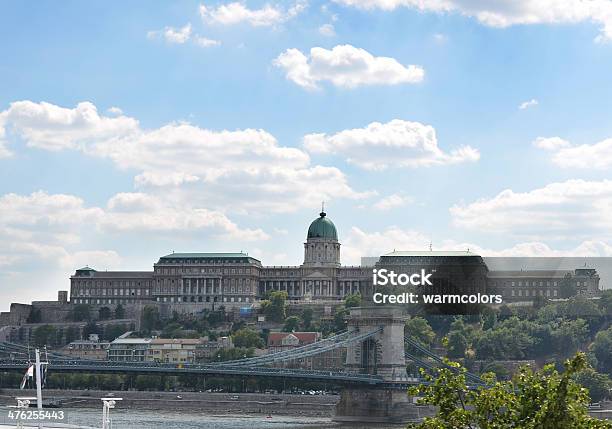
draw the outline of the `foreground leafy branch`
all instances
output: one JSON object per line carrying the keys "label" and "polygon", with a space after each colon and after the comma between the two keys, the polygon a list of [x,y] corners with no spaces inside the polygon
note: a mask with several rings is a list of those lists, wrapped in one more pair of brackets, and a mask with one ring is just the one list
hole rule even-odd
{"label": "foreground leafy branch", "polygon": [[537,372],[526,366],[521,368],[512,381],[497,381],[493,373],[483,374],[484,386],[470,386],[466,381],[466,369],[458,363],[446,360],[448,367],[436,369],[431,375],[421,368],[421,372],[427,383],[411,388],[409,394],[422,397],[418,403],[436,406],[439,412],[433,417],[426,418],[423,422],[407,426],[413,429],[585,429],[612,428],[612,423],[590,417],[587,412],[590,399],[588,391],[576,382],[574,376],[589,366],[584,353],[579,353],[574,357],[566,361],[563,372],[559,373],[551,363]]}

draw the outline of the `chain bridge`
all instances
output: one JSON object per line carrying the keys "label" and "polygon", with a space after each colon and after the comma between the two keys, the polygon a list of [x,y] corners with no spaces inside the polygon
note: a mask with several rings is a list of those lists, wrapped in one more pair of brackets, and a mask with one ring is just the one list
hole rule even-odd
{"label": "chain bridge", "polygon": [[[425,382],[420,377],[408,376],[406,369],[407,359],[422,368],[431,369],[445,365],[443,360],[418,342],[410,332],[404,332],[405,318],[399,308],[378,306],[353,308],[350,312],[347,331],[314,343],[288,350],[252,358],[204,364],[192,363],[174,364],[146,362],[123,362],[73,358],[57,352],[48,352],[48,372],[66,372],[179,375],[184,374],[207,377],[265,377],[269,378],[331,382],[343,386],[341,397],[336,409],[336,421],[400,422],[416,418],[417,411],[406,391],[409,386]],[[318,355],[339,348],[346,348],[346,361],[344,371],[332,370],[311,370],[287,367],[290,362]],[[30,364],[29,357],[31,349],[25,346],[2,341],[0,345],[0,371],[14,370],[25,371]],[[477,375],[467,372],[466,380],[475,387],[484,383]]]}

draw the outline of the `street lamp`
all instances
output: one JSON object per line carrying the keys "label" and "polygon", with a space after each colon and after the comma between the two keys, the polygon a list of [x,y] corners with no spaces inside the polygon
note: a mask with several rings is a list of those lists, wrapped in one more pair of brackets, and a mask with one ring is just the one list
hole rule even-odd
{"label": "street lamp", "polygon": [[101,398],[103,406],[102,429],[111,429],[110,409],[114,409],[117,401],[122,401],[122,398],[110,397],[112,398]]}

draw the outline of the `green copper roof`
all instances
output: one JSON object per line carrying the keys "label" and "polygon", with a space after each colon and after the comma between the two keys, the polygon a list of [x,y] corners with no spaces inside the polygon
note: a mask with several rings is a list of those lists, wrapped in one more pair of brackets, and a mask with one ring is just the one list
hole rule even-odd
{"label": "green copper roof", "polygon": [[163,259],[166,258],[229,258],[233,258],[250,257],[244,253],[232,253],[230,252],[226,253],[220,252],[222,253],[208,253],[204,252],[202,253],[197,252],[193,253],[174,253],[160,257]]}
{"label": "green copper roof", "polygon": [[320,217],[314,220],[311,224],[308,230],[307,238],[322,238],[329,239],[338,241],[336,228],[332,221],[327,218],[325,212],[321,212]]}

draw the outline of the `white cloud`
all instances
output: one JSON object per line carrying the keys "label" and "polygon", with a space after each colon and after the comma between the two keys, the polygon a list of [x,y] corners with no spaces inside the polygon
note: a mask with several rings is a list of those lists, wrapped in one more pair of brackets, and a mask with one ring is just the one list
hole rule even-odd
{"label": "white cloud", "polygon": [[575,239],[586,239],[611,237],[612,231],[612,181],[607,180],[599,181],[570,180],[563,182],[554,183],[525,192],[517,192],[507,189],[492,198],[478,200],[468,204],[457,204],[449,209],[456,226],[477,230],[538,239],[545,238],[559,240],[570,238]]}
{"label": "white cloud", "polygon": [[428,12],[442,13],[455,12],[466,16],[475,18],[484,25],[502,28],[517,25],[546,24],[574,24],[582,22],[595,22],[602,26],[600,34],[595,40],[599,42],[612,40],[612,3],[608,0],[593,0],[585,1],[563,0],[522,0],[510,1],[434,0],[333,0],[337,3],[364,9],[373,9],[392,10],[402,6]]}
{"label": "white cloud", "polygon": [[393,167],[404,167],[411,168],[453,164],[478,160],[480,156],[478,150],[468,146],[462,146],[447,153],[439,148],[434,127],[420,123],[395,119],[385,124],[374,122],[363,128],[344,130],[333,135],[321,134],[309,134],[304,137],[304,145],[309,152],[325,154],[338,154],[346,158],[347,162],[369,170],[381,170]]}
{"label": "white cloud", "polygon": [[593,144],[572,145],[571,143],[558,137],[544,138],[540,137],[532,143],[537,147],[554,152],[552,158],[553,163],[562,168],[602,169],[607,169],[612,167],[612,138],[605,139],[597,143]]}
{"label": "white cloud", "polygon": [[200,36],[196,36],[195,38],[194,36],[194,42],[198,45],[202,47],[208,47],[217,46],[221,44],[221,42],[217,40],[211,39],[204,37]]}
{"label": "white cloud", "polygon": [[334,26],[331,24],[327,23],[320,26],[318,30],[321,35],[328,37],[333,37],[336,35]]}
{"label": "white cloud", "polygon": [[432,36],[437,43],[442,44],[446,43],[448,40],[447,36],[445,34],[439,33],[437,33]]}
{"label": "white cloud", "polygon": [[569,142],[559,137],[549,137],[551,138],[538,137],[533,143],[533,145],[539,148],[547,150],[558,150],[558,149],[571,146]]}
{"label": "white cloud", "polygon": [[412,198],[398,194],[394,194],[381,198],[378,202],[374,203],[372,207],[377,210],[385,211],[404,206],[413,202]]}
{"label": "white cloud", "polygon": [[264,130],[250,129],[230,131],[205,129],[186,123],[173,123],[150,130],[141,129],[137,120],[125,116],[107,117],[100,115],[92,103],[81,103],[74,109],[64,108],[45,103],[28,102],[13,103],[7,111],[0,113],[7,118],[5,126],[28,145],[50,150],[71,149],[81,150],[88,155],[110,159],[120,168],[135,172],[135,182],[139,189],[162,196],[177,206],[187,203],[191,206],[243,212],[247,210],[262,211],[292,211],[315,204],[322,199],[348,198],[355,199],[367,197],[369,193],[356,191],[351,188],[345,175],[337,168],[312,165],[308,154],[301,149],[281,146],[271,134]]}
{"label": "white cloud", "polygon": [[405,83],[417,83],[422,81],[424,77],[424,71],[422,67],[414,65],[405,66],[399,63],[396,59],[388,57],[376,57],[365,50],[349,45],[339,45],[329,50],[319,47],[311,48],[309,58],[299,50],[294,48],[288,49],[274,60],[273,64],[286,72],[286,78],[305,88],[316,89],[320,82],[327,81],[338,87],[347,88],[353,88],[365,85],[393,85]]}
{"label": "white cloud", "polygon": [[158,31],[149,31],[146,36],[150,39],[156,39],[161,38],[171,44],[184,44],[191,40],[192,42],[201,47],[205,48],[219,45],[222,43],[217,40],[207,38],[197,34],[193,34],[191,22],[180,28],[170,27],[166,27],[162,30]]}
{"label": "white cloud", "polygon": [[192,33],[192,27],[190,23],[180,28],[178,28],[167,26],[163,30],[159,31],[149,31],[146,36],[151,39],[161,37],[169,43],[178,44],[183,44],[187,42],[191,37]]}
{"label": "white cloud", "polygon": [[30,101],[18,101],[10,104],[9,108],[0,114],[5,117],[4,130],[12,131],[26,141],[28,146],[51,150],[74,149],[85,145],[120,137],[128,137],[138,131],[139,126],[138,121],[124,116],[112,117],[101,116],[98,112],[96,106],[89,102],[81,102],[74,109],[60,107],[46,102],[37,103]]}
{"label": "white cloud", "polygon": [[299,1],[287,9],[283,9],[279,6],[268,4],[259,9],[250,9],[242,2],[233,2],[215,7],[208,7],[202,4],[199,9],[201,17],[207,22],[224,25],[232,25],[242,23],[247,23],[255,27],[262,26],[271,26],[285,22],[293,18],[302,12],[307,6],[306,1]]}
{"label": "white cloud", "polygon": [[521,103],[518,108],[521,110],[524,110],[530,107],[532,107],[538,105],[538,100],[534,99],[532,99]]}
{"label": "white cloud", "polygon": [[563,250],[552,248],[548,244],[537,241],[520,242],[509,247],[498,249],[489,248],[468,242],[460,242],[448,239],[440,242],[432,242],[428,236],[418,231],[401,228],[397,226],[390,226],[381,231],[365,231],[357,227],[352,227],[342,242],[342,259],[345,264],[359,264],[362,256],[379,256],[396,250],[415,251],[428,251],[431,243],[435,251],[468,251],[487,257],[595,257],[612,256],[612,243],[596,240],[586,240],[571,248]]}
{"label": "white cloud", "polygon": [[113,106],[108,109],[107,108],[108,113],[115,115],[123,115],[123,113],[122,109],[118,107]]}

